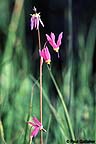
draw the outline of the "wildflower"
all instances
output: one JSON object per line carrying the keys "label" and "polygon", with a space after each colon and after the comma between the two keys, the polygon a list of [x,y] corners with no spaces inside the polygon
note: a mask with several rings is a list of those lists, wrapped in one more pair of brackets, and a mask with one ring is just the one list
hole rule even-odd
{"label": "wildflower", "polygon": [[54,51],[58,53],[59,49],[59,45],[60,47],[61,43],[63,32],[60,33],[58,37],[57,44],[55,41],[55,37],[54,33],[51,32],[50,37],[47,33],[46,36],[48,41],[53,48]]}
{"label": "wildflower", "polygon": [[43,46],[45,47],[41,50],[39,50],[39,53],[42,58],[43,56],[43,58],[47,64],[50,64],[51,60],[51,56],[47,46]]}
{"label": "wildflower", "polygon": [[43,128],[43,126],[36,117],[33,117],[33,122],[29,121],[28,124],[32,126],[33,127],[34,127],[33,131],[31,133],[30,138],[33,139],[31,138],[36,137],[39,131],[42,130],[45,132],[47,131]]}
{"label": "wildflower", "polygon": [[31,16],[31,30],[33,30],[33,28],[36,28],[38,31],[39,27],[39,23],[41,23],[41,24],[44,28],[44,25],[40,17],[40,13],[37,13],[37,10],[34,6],[34,9],[33,9],[35,13],[34,14],[30,14]]}

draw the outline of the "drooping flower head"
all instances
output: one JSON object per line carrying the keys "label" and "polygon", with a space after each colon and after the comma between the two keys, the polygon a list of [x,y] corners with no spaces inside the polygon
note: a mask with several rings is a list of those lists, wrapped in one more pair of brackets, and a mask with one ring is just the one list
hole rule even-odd
{"label": "drooping flower head", "polygon": [[44,25],[40,17],[40,13],[37,13],[37,9],[34,7],[33,11],[36,12],[34,14],[30,14],[31,16],[31,30],[33,30],[33,28],[36,28],[38,31],[39,27],[39,23],[41,23],[41,24],[44,28]]}
{"label": "drooping flower head", "polygon": [[43,56],[43,58],[47,64],[50,64],[51,60],[51,56],[49,50],[47,46],[43,46],[45,47],[41,50],[39,50],[39,53],[42,58]]}
{"label": "drooping flower head", "polygon": [[32,126],[34,128],[30,135],[31,140],[33,137],[36,137],[39,131],[42,130],[45,132],[47,131],[43,128],[43,126],[36,117],[33,117],[33,121],[34,122],[30,121],[27,123]]}
{"label": "drooping flower head", "polygon": [[63,32],[62,32],[59,34],[57,42],[55,42],[55,37],[54,33],[51,32],[50,37],[47,33],[46,36],[47,40],[53,48],[54,51],[58,53],[60,45],[61,45],[62,35],[63,37]]}

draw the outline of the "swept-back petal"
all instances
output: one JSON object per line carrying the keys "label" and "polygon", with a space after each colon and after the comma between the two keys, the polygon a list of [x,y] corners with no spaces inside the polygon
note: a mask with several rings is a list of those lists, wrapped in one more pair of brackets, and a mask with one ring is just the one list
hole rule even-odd
{"label": "swept-back petal", "polygon": [[39,25],[39,19],[37,17],[37,24],[36,28],[38,31]]}
{"label": "swept-back petal", "polygon": [[51,60],[51,56],[48,48],[47,46],[45,47],[41,50],[39,50],[39,53],[42,58],[43,56],[43,58],[47,64],[50,64]]}
{"label": "swept-back petal", "polygon": [[61,44],[62,36],[63,36],[63,32],[61,32],[58,37],[57,44],[58,48]]}
{"label": "swept-back petal", "polygon": [[33,131],[32,131],[30,136],[31,138],[36,137],[39,131],[39,127],[35,127]]}
{"label": "swept-back petal", "polygon": [[51,32],[50,37],[51,35],[51,39],[55,42],[55,37],[54,33]]}
{"label": "swept-back petal", "polygon": [[53,48],[56,48],[57,46],[55,42],[56,41],[53,41],[51,37],[47,34],[46,33],[46,37],[48,41]]}
{"label": "swept-back petal", "polygon": [[44,25],[40,17],[39,20],[42,26],[44,27]]}
{"label": "swept-back petal", "polygon": [[39,126],[41,126],[42,125],[36,117],[33,117],[33,119],[34,123],[38,125]]}
{"label": "swept-back petal", "polygon": [[52,40],[48,34],[46,34],[46,37],[48,41],[52,41]]}
{"label": "swept-back petal", "polygon": [[47,45],[45,49],[46,56],[46,60],[51,60],[51,56],[48,48]]}
{"label": "swept-back petal", "polygon": [[34,18],[34,28],[37,28],[37,23],[38,19],[36,18]]}
{"label": "swept-back petal", "polygon": [[31,30],[33,30],[34,24],[34,19],[35,18],[31,17],[31,21],[30,26],[31,24]]}

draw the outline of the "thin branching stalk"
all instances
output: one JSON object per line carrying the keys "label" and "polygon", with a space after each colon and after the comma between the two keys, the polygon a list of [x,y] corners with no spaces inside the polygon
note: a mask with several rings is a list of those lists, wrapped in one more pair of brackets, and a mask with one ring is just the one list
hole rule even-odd
{"label": "thin branching stalk", "polygon": [[[43,58],[41,56],[40,61],[40,121],[42,124],[42,68],[43,62]],[[38,28],[38,38],[39,50],[41,50],[41,45],[40,36],[40,32]],[[40,134],[40,144],[43,144],[43,134],[41,129]]]}
{"label": "thin branching stalk", "polygon": [[73,130],[70,119],[69,115],[65,102],[63,98],[63,96],[56,82],[51,70],[48,65],[47,67],[49,72],[52,80],[55,86],[61,101],[65,112],[66,118],[68,123],[68,127],[69,127],[72,139],[75,140],[75,138]]}
{"label": "thin branching stalk", "polygon": [[[43,62],[43,58],[41,56],[40,61],[40,121],[42,125],[42,68]],[[41,129],[40,134],[40,144],[43,144],[43,134]]]}
{"label": "thin branching stalk", "polygon": [[41,50],[41,45],[40,34],[40,30],[38,28],[38,38],[39,50]]}

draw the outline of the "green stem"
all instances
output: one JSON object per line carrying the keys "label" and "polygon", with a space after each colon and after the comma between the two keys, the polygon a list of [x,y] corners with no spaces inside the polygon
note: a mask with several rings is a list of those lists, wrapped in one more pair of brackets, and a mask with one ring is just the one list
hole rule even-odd
{"label": "green stem", "polygon": [[72,139],[75,140],[74,132],[73,131],[70,119],[67,108],[62,95],[57,84],[53,75],[51,69],[47,66],[49,72],[52,80],[55,86],[61,101],[65,112],[66,117],[70,131]]}
{"label": "green stem", "polygon": [[[30,104],[29,104],[29,114],[28,113],[27,122],[29,121],[29,119],[31,117],[31,113],[32,113],[32,99],[33,99],[33,88],[34,88],[34,86],[32,87],[32,93],[31,93],[31,97],[30,97]],[[26,144],[26,137],[28,132],[28,124],[26,123],[26,127],[25,128],[24,144]],[[35,85],[35,84],[34,84]]]}
{"label": "green stem", "polygon": [[[39,80],[36,80],[33,86],[32,85],[32,90],[30,100],[29,107],[29,111],[27,119],[27,123],[28,122],[31,116],[32,110],[32,106],[33,94],[34,88],[36,84]],[[25,144],[26,144],[26,138],[28,130],[28,124],[26,124],[25,130],[24,143]],[[32,140],[30,140],[31,142],[32,144]]]}

